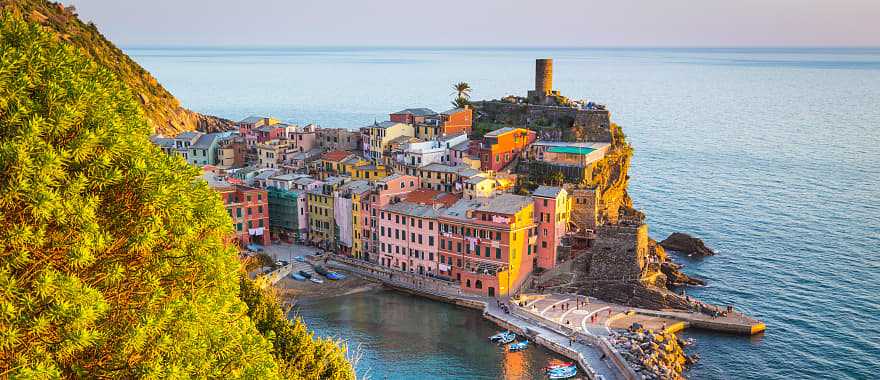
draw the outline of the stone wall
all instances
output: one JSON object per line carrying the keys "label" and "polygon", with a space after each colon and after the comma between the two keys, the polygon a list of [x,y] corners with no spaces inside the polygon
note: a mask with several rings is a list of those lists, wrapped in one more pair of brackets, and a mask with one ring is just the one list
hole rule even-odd
{"label": "stone wall", "polygon": [[479,101],[473,103],[476,113],[476,121],[481,122],[489,122],[529,128],[537,131],[541,139],[568,141],[585,141],[608,142],[612,141],[610,129],[610,112],[606,110],[590,110],[560,106],[550,106],[522,103],[516,103],[500,101]]}

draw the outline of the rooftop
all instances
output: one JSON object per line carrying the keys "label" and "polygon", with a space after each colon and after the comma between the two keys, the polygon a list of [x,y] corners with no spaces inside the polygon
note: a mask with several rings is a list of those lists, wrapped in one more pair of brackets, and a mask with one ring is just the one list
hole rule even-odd
{"label": "rooftop", "polygon": [[385,121],[381,122],[377,122],[373,124],[368,126],[370,128],[378,128],[385,129],[396,126],[401,125],[405,125],[407,124],[390,121]]}
{"label": "rooftop", "polygon": [[359,194],[369,191],[373,188],[369,181],[363,180],[354,180],[356,181],[351,181],[341,185],[338,189],[340,191],[351,191],[352,193]]}
{"label": "rooftop", "polygon": [[352,152],[338,150],[336,151],[331,151],[324,153],[321,157],[323,160],[335,162],[339,162],[354,154],[350,153]]}
{"label": "rooftop", "polygon": [[518,128],[510,127],[502,127],[504,128],[497,129],[492,131],[485,134],[484,137],[497,137],[503,134],[504,134],[515,131]]}
{"label": "rooftop", "polygon": [[468,150],[470,145],[470,141],[467,140],[462,142],[451,147],[450,146],[450,150],[461,151],[466,151]]}
{"label": "rooftop", "polygon": [[446,115],[450,115],[455,114],[466,110],[463,108],[452,108],[454,109],[447,110],[442,112],[441,114]]}
{"label": "rooftop", "polygon": [[463,220],[471,220],[466,216],[468,210],[473,210],[508,215],[512,215],[526,207],[532,203],[532,198],[508,193],[505,193],[500,195],[488,198],[477,198],[468,200],[464,199],[458,201],[443,212],[441,216]]}
{"label": "rooftop", "polygon": [[459,198],[458,196],[448,193],[426,188],[420,188],[404,194],[404,200],[408,202],[423,204],[442,204],[446,206],[449,206],[455,203]]}
{"label": "rooftop", "polygon": [[253,124],[261,121],[265,119],[266,119],[266,117],[258,116],[249,116],[239,121],[239,124]]}
{"label": "rooftop", "polygon": [[201,132],[193,131],[184,131],[186,132],[182,132],[175,136],[175,139],[180,140],[191,140],[202,135],[202,133]]}
{"label": "rooftop", "polygon": [[208,149],[219,136],[217,134],[211,133],[210,134],[206,134],[199,137],[199,139],[189,148],[198,149]]}
{"label": "rooftop", "polygon": [[390,212],[411,216],[425,218],[437,218],[440,214],[439,210],[433,205],[421,204],[404,201],[386,205],[383,210]]}
{"label": "rooftop", "polygon": [[393,115],[403,114],[407,114],[417,116],[428,116],[437,114],[436,112],[428,108],[409,108],[393,113]]}
{"label": "rooftop", "polygon": [[547,186],[542,185],[533,191],[533,196],[548,198],[556,198],[563,189],[559,187]]}

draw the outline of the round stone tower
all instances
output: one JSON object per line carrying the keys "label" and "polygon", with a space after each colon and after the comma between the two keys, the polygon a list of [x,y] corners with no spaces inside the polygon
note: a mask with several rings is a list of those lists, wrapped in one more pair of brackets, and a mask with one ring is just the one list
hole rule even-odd
{"label": "round stone tower", "polygon": [[536,59],[535,91],[537,96],[546,96],[552,92],[552,83],[553,59]]}

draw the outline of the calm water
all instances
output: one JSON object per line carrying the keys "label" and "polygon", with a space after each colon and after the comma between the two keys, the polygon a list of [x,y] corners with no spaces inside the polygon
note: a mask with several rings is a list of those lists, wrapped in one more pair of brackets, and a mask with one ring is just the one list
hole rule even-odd
{"label": "calm water", "polygon": [[[555,87],[568,96],[607,103],[636,150],[629,188],[637,206],[648,214],[653,236],[661,238],[674,231],[694,232],[720,253],[715,257],[686,263],[688,272],[708,278],[710,286],[690,292],[713,302],[732,303],[767,321],[768,334],[754,339],[693,333],[703,359],[689,374],[696,379],[874,378],[880,371],[880,263],[880,67],[880,49],[844,50],[514,50],[280,49],[269,50],[131,49],[127,50],[191,109],[235,119],[254,114],[268,114],[295,122],[354,128],[386,118],[388,112],[421,105],[440,110],[448,108],[452,82],[470,82],[475,100],[524,93],[533,85],[534,57],[555,57]],[[427,361],[399,358],[413,343],[410,335],[378,331],[373,335],[350,315],[359,311],[345,302],[322,305],[312,323],[318,332],[363,341],[380,341],[367,356],[396,360],[386,365],[396,373],[414,374],[442,363],[454,365],[470,355],[455,353]],[[382,318],[422,318],[394,308],[377,311]],[[452,332],[454,326],[425,318],[425,326]],[[418,344],[460,344],[464,336],[445,339]],[[499,372],[489,359],[484,373],[491,378]]]}
{"label": "calm water", "polygon": [[499,331],[495,325],[483,319],[480,312],[457,307],[391,291],[376,291],[302,304],[295,310],[310,327],[322,335],[344,337],[352,349],[362,354],[357,370],[361,375],[366,374],[373,379],[532,379],[541,377],[541,368],[551,360],[563,358],[537,346],[515,353],[504,352],[502,348],[487,341],[487,337]]}

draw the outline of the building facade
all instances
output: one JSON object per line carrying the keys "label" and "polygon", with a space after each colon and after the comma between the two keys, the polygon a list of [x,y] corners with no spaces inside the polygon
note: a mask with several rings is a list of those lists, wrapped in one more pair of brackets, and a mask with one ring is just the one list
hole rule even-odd
{"label": "building facade", "polygon": [[567,232],[571,216],[572,203],[567,191],[561,187],[539,186],[533,193],[535,213],[537,224],[537,267],[548,269],[555,267],[558,261],[558,251],[563,238]]}

